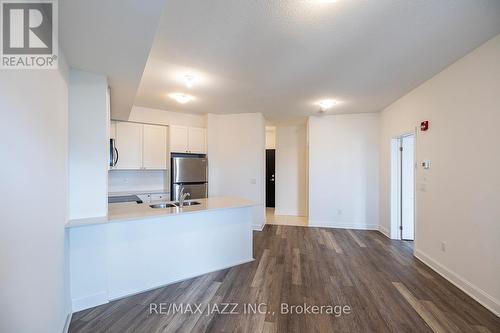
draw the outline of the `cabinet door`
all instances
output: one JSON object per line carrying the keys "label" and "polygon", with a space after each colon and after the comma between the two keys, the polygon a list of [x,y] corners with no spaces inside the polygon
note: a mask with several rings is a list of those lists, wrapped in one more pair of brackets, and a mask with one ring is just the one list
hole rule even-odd
{"label": "cabinet door", "polygon": [[184,153],[188,151],[188,128],[183,126],[170,126],[169,130],[170,136],[170,151],[173,152],[177,152]]}
{"label": "cabinet door", "polygon": [[141,124],[125,122],[116,122],[116,145],[118,152],[118,161],[114,169],[142,169],[143,129],[143,125]]}
{"label": "cabinet door", "polygon": [[111,121],[110,124],[110,138],[112,139],[116,139],[116,123],[118,122],[114,121]]}
{"label": "cabinet door", "polygon": [[151,202],[158,201],[167,201],[171,198],[170,197],[169,193],[158,193],[154,194],[150,194]]}
{"label": "cabinet door", "polygon": [[154,125],[146,125],[146,123],[143,127],[143,167],[146,169],[166,169],[167,163],[167,148],[166,127],[162,126]]}
{"label": "cabinet door", "polygon": [[191,153],[195,153],[204,154],[206,150],[205,147],[205,129],[201,128],[198,128],[190,127],[188,131],[188,151]]}

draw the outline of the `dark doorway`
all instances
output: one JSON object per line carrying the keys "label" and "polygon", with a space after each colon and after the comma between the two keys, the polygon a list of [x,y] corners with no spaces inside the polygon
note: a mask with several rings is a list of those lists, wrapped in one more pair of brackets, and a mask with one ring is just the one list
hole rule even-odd
{"label": "dark doorway", "polygon": [[275,149],[266,149],[266,207],[275,207]]}

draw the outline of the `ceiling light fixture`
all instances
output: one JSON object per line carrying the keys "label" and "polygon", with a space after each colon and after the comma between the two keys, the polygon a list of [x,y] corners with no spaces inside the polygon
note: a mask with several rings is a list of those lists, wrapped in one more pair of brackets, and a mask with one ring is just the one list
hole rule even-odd
{"label": "ceiling light fixture", "polygon": [[338,103],[337,101],[330,99],[324,99],[326,100],[322,100],[316,103],[320,108],[320,111],[325,111],[329,109]]}
{"label": "ceiling light fixture", "polygon": [[193,98],[195,97],[186,94],[180,93],[172,93],[168,95],[171,98],[177,101],[178,103],[183,104],[187,103],[195,99]]}
{"label": "ceiling light fixture", "polygon": [[194,84],[197,80],[197,79],[194,75],[190,74],[185,74],[183,77],[183,79],[185,83],[188,88],[192,88]]}

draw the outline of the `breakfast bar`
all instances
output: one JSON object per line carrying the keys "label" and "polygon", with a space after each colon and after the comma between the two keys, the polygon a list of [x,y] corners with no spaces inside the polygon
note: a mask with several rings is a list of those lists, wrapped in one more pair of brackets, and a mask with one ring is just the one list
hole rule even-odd
{"label": "breakfast bar", "polygon": [[252,261],[252,211],[254,204],[250,201],[244,199],[227,197],[212,197],[214,198],[197,199],[193,205],[190,200],[181,208],[168,202],[149,204],[139,204],[132,202],[110,204],[107,217],[91,219],[73,220],[68,223],[70,274],[73,311],[77,311],[103,304],[118,298],[152,289],[229,267]]}

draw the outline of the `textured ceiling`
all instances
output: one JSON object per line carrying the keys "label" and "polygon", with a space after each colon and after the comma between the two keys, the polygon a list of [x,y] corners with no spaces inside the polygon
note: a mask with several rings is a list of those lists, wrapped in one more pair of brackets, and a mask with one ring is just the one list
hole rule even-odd
{"label": "textured ceiling", "polygon": [[[102,48],[93,62],[103,62],[102,66],[113,69],[115,74],[111,78],[111,86],[124,87],[118,92],[112,91],[114,105],[120,105],[120,111],[113,107],[113,114],[122,113],[134,98],[138,66],[151,45],[151,33],[162,11],[162,16],[135,100],[137,105],[191,113],[216,113],[261,112],[271,121],[293,121],[315,113],[318,109],[313,104],[318,98],[333,98],[340,102],[330,113],[351,113],[379,111],[386,106],[490,38],[500,32],[500,0],[338,0],[330,4],[321,1],[247,0],[169,0],[161,12],[161,1],[113,1],[124,5],[116,7],[117,14],[110,11],[111,19],[103,27],[101,15],[86,20],[89,31],[77,35],[98,40]],[[188,71],[197,73],[201,80],[190,90],[175,78]],[[166,96],[170,92],[186,92],[196,97],[195,101],[182,106]],[[78,0],[71,0],[74,15],[65,19],[80,22],[78,15],[86,12]],[[95,54],[95,49],[79,55],[69,51],[71,58],[79,57],[81,62]],[[133,15],[135,9],[137,20],[125,20],[124,14]],[[103,3],[94,0],[81,3]]]}
{"label": "textured ceiling", "polygon": [[[261,112],[272,121],[289,121],[313,114],[318,110],[312,103],[319,99],[327,97],[339,100],[339,104],[329,112],[334,113],[376,112],[380,110],[490,38],[500,32],[500,0],[435,0],[431,1],[399,0],[339,0],[330,4],[319,1],[172,0],[167,3],[136,98],[136,104],[154,108],[195,113],[218,113]],[[188,89],[176,79],[176,75],[190,70],[200,74],[201,80],[195,87]],[[186,92],[196,97],[194,102],[181,105],[166,97],[167,92]]]}

